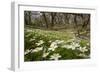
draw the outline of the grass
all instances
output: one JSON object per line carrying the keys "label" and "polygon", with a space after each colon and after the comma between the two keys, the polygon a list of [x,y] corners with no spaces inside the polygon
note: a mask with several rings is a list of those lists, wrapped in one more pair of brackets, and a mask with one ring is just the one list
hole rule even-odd
{"label": "grass", "polygon": [[34,29],[25,29],[28,30],[30,32],[31,30],[31,33],[37,33],[37,35],[43,35],[45,37],[49,37],[51,39],[55,39],[64,40],[68,41],[66,40],[71,39],[74,37],[75,37],[73,33],[69,30],[62,30],[56,31],[52,30],[48,30]]}

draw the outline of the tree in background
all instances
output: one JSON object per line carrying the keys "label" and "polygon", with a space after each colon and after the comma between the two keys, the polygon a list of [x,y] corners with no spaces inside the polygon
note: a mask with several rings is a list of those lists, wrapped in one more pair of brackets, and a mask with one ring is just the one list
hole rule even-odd
{"label": "tree in background", "polygon": [[34,26],[32,27],[38,28],[36,27],[41,28],[42,28],[54,30],[64,29],[68,30],[66,29],[73,29],[73,33],[74,33],[76,37],[80,37],[82,33],[83,33],[87,34],[87,30],[89,34],[90,30],[90,14],[86,14],[76,13],[67,13],[53,12],[45,12],[31,11],[25,11],[24,14],[24,19],[25,25]]}
{"label": "tree in background", "polygon": [[31,25],[32,18],[31,20],[32,12],[30,11],[25,11],[24,14],[24,21],[25,19],[24,23],[27,25]]}

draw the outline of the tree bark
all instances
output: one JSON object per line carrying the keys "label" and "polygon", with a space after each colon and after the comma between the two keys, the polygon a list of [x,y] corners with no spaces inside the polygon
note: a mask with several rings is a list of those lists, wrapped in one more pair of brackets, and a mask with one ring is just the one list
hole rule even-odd
{"label": "tree bark", "polygon": [[43,16],[46,24],[46,28],[48,28],[48,23],[45,13],[43,13]]}

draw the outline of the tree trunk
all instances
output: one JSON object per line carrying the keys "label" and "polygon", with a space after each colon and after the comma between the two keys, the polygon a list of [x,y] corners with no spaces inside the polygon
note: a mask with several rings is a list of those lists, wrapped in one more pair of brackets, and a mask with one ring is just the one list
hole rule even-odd
{"label": "tree trunk", "polygon": [[47,19],[45,13],[43,13],[43,16],[46,24],[46,28],[48,28],[48,24]]}

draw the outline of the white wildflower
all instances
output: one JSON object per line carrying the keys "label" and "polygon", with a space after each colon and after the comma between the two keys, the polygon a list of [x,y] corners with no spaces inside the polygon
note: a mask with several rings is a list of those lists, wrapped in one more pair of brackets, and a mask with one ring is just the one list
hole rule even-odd
{"label": "white wildflower", "polygon": [[74,45],[70,45],[69,48],[71,48],[73,50],[77,49],[76,48]]}
{"label": "white wildflower", "polygon": [[50,48],[52,47],[48,48],[48,50],[54,51],[56,49],[54,48]]}
{"label": "white wildflower", "polygon": [[77,56],[83,57],[87,57],[88,56],[83,53],[81,53]]}
{"label": "white wildflower", "polygon": [[62,55],[60,55],[57,53],[56,53],[50,56],[51,61],[52,60],[57,60],[62,57],[60,56]]}
{"label": "white wildflower", "polygon": [[44,47],[38,47],[34,49],[33,48],[32,53],[34,52],[38,52],[44,49],[42,48]]}
{"label": "white wildflower", "polygon": [[64,41],[62,40],[56,40],[55,42],[58,44],[64,43]]}
{"label": "white wildflower", "polygon": [[62,48],[70,49],[75,50],[75,46],[71,45],[63,45]]}
{"label": "white wildflower", "polygon": [[43,39],[42,41],[41,39],[37,44],[36,42],[37,46],[38,46],[44,43]]}
{"label": "white wildflower", "polygon": [[79,47],[78,50],[82,51],[80,52],[85,52],[89,50],[85,48],[87,47]]}
{"label": "white wildflower", "polygon": [[62,48],[68,48],[68,45],[62,45]]}
{"label": "white wildflower", "polygon": [[28,41],[34,41],[36,39],[33,38]]}
{"label": "white wildflower", "polygon": [[65,46],[68,50],[69,49],[75,50],[76,47],[72,45],[67,45]]}
{"label": "white wildflower", "polygon": [[45,53],[44,52],[42,57],[44,57],[44,58],[48,56],[49,54],[49,52]]}
{"label": "white wildflower", "polygon": [[58,47],[56,42],[52,42],[50,46],[51,47],[47,49],[49,50],[52,50],[53,51]]}
{"label": "white wildflower", "polygon": [[38,50],[37,49],[33,49],[31,53],[38,52]]}
{"label": "white wildflower", "polygon": [[50,46],[50,48],[57,48],[58,47],[57,44],[58,43],[52,42]]}
{"label": "white wildflower", "polygon": [[35,49],[40,50],[44,49],[42,48],[44,47],[38,47]]}
{"label": "white wildflower", "polygon": [[24,53],[25,55],[29,53],[30,52],[32,51],[28,49],[28,51],[27,49]]}
{"label": "white wildflower", "polygon": [[76,46],[74,47],[79,47],[80,46],[79,43],[72,42],[71,45]]}
{"label": "white wildflower", "polygon": [[68,48],[72,48],[70,49],[75,50],[77,46],[78,47],[81,46],[77,43],[73,42],[71,44],[66,47]]}

